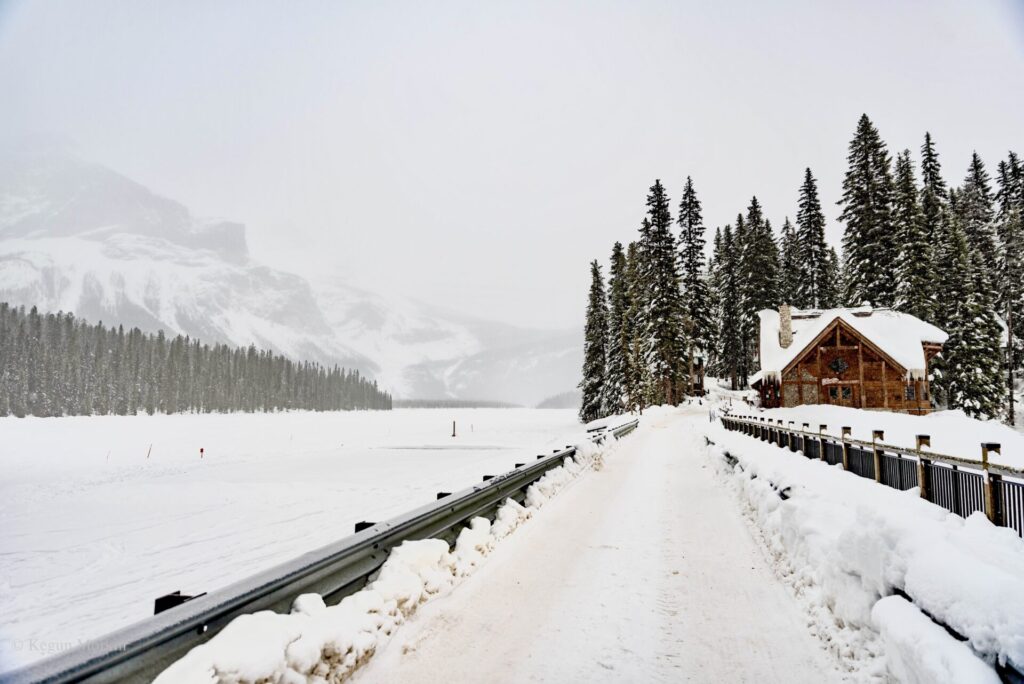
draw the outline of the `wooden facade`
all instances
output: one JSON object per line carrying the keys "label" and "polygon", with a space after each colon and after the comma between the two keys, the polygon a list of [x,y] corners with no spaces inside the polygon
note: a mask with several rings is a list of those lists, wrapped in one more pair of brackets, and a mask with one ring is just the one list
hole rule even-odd
{"label": "wooden facade", "polygon": [[[847,323],[838,318],[827,327],[781,371],[781,381],[775,377],[759,379],[753,387],[759,391],[762,406],[766,408],[789,407],[804,404],[832,404],[857,408],[882,409],[920,414],[930,411],[932,406],[926,368],[922,378],[910,378],[908,371]],[[926,364],[942,349],[940,344],[923,343]]]}

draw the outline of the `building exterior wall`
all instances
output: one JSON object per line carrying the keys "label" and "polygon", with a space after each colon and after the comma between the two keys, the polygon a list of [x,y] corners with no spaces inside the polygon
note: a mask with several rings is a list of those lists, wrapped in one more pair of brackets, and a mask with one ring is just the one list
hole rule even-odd
{"label": "building exterior wall", "polygon": [[816,344],[808,349],[782,373],[781,383],[768,379],[760,385],[761,405],[767,407],[788,407],[806,404],[832,404],[857,408],[882,409],[915,413],[924,413],[931,410],[930,390],[927,379],[907,379],[906,371],[877,353],[871,344],[849,326],[838,321],[825,331]]}

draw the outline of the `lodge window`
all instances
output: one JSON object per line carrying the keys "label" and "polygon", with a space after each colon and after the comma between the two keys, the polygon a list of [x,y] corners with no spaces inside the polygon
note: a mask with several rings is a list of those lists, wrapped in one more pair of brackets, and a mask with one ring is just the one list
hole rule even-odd
{"label": "lodge window", "polygon": [[843,400],[848,400],[852,398],[852,389],[849,387],[842,387],[842,396]]}
{"label": "lodge window", "polygon": [[830,387],[829,390],[829,397],[832,399],[837,399],[838,397],[838,388],[834,387]]}
{"label": "lodge window", "polygon": [[912,384],[908,384],[905,389],[905,399],[908,401],[916,401],[916,395],[915,386]]}

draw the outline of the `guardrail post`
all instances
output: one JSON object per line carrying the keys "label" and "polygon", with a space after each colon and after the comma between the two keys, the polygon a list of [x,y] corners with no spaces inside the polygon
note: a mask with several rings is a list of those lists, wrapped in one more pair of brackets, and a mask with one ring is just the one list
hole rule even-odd
{"label": "guardrail post", "polygon": [[1001,445],[997,443],[981,443],[982,455],[983,485],[985,512],[990,521],[998,525],[998,512],[1001,507],[997,505],[996,497],[997,492],[994,481],[989,472],[989,452],[1001,454]]}
{"label": "guardrail post", "polygon": [[916,449],[918,457],[918,463],[917,467],[918,471],[919,490],[921,498],[928,500],[929,496],[928,470],[927,466],[929,462],[922,457],[922,446],[930,446],[930,436],[921,434],[916,436]]}
{"label": "guardrail post", "polygon": [[820,460],[826,461],[826,445],[827,443],[823,432],[827,429],[827,425],[823,424],[819,424],[819,443],[820,441],[819,450],[820,448],[819,454]]}
{"label": "guardrail post", "polygon": [[872,430],[872,445],[874,472],[874,478],[876,482],[881,482],[881,451],[876,445],[876,440],[880,441],[884,439],[884,431],[880,430]]}
{"label": "guardrail post", "polygon": [[791,452],[796,451],[795,446],[795,439],[796,437],[795,432],[794,421],[788,421],[789,431],[787,437],[787,444]]}
{"label": "guardrail post", "polygon": [[852,436],[852,428],[848,426],[843,426],[841,429],[843,445],[843,451],[842,464],[844,470],[849,470],[849,455],[850,445],[847,438]]}

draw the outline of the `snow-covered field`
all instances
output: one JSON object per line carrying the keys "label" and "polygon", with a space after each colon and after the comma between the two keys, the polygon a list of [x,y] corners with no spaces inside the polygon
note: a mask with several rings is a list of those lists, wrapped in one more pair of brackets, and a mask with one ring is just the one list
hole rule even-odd
{"label": "snow-covered field", "polygon": [[[582,431],[572,410],[419,409],[381,412],[194,415],[0,420],[0,671],[32,661],[150,615],[154,597],[177,590],[187,594],[212,590],[352,533],[355,521],[384,519],[434,499],[435,492],[457,490],[578,439]],[[452,420],[456,420],[458,437],[451,438]]]}

